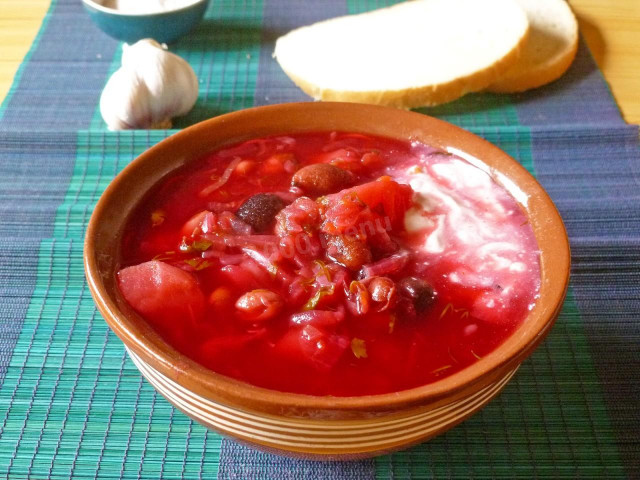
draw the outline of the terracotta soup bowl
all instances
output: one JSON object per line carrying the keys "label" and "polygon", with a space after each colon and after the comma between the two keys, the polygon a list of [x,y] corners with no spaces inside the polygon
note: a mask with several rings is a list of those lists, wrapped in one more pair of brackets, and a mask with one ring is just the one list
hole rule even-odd
{"label": "terracotta soup bowl", "polygon": [[[381,107],[342,103],[292,103],[248,109],[224,115],[199,123],[168,138],[140,155],[109,185],[96,207],[87,230],[84,254],[86,276],[96,304],[110,327],[123,342],[132,360],[147,380],[172,404],[194,420],[220,433],[261,449],[286,455],[327,460],[360,458],[382,454],[424,441],[451,428],[473,414],[495,397],[513,376],[521,363],[546,336],[558,315],[567,291],[570,263],[569,243],[563,223],[553,203],[537,181],[516,161],[492,144],[456,126],[421,114]],[[511,336],[495,350],[467,368],[428,385],[393,393],[353,397],[309,396],[260,388],[213,372],[181,354],[165,342],[124,300],[117,286],[116,273],[120,267],[123,230],[133,211],[150,189],[173,171],[211,151],[252,138],[308,131],[348,131],[422,142],[456,154],[484,170],[513,196],[527,216],[539,246],[541,278],[539,298],[527,317]]]}

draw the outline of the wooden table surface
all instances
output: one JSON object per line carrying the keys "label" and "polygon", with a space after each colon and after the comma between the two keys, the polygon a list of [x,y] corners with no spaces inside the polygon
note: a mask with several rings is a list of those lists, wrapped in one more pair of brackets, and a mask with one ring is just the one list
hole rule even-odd
{"label": "wooden table surface", "polygon": [[[640,123],[640,0],[569,0],[579,20],[581,30],[596,60],[609,84],[626,120],[631,123]],[[0,99],[4,99],[17,69],[33,40],[51,1],[49,0],[0,0]]]}

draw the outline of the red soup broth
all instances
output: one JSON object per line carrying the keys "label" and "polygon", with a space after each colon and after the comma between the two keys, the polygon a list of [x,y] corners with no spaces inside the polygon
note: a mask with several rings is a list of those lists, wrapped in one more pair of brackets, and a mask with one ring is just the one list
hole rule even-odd
{"label": "red soup broth", "polygon": [[211,370],[265,388],[314,395],[353,396],[386,393],[428,384],[460,371],[494,350],[522,323],[536,301],[540,285],[539,251],[531,228],[516,201],[484,171],[457,156],[423,144],[352,133],[322,132],[254,139],[209,154],[166,178],[145,200],[127,223],[122,246],[123,258],[117,281],[124,298],[174,348]]}

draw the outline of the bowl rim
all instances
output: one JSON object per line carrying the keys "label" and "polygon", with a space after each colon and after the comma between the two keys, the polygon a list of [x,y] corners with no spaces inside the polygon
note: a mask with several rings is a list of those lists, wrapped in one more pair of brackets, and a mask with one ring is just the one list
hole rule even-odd
{"label": "bowl rim", "polygon": [[194,0],[193,3],[183,6],[164,11],[147,13],[133,12],[124,12],[114,8],[110,8],[103,5],[95,0],[81,0],[85,5],[103,13],[115,16],[124,17],[136,17],[143,18],[169,15],[186,10],[190,9],[200,4],[206,3],[210,0]]}
{"label": "bowl rim", "polygon": [[[555,206],[540,184],[522,165],[496,146],[470,132],[447,122],[419,113],[371,105],[333,102],[301,102],[254,107],[229,113],[200,122],[170,136],[145,151],[124,168],[106,188],[96,205],[85,235],[84,258],[86,278],[95,302],[110,327],[124,343],[153,368],[203,397],[245,409],[279,413],[285,411],[379,411],[390,412],[440,401],[455,395],[472,386],[480,387],[493,379],[506,368],[513,368],[526,358],[545,337],[558,316],[568,289],[570,266],[570,247],[565,227]],[[107,218],[109,203],[116,192],[124,186],[129,176],[169,148],[189,148],[189,139],[210,130],[245,121],[284,115],[310,115],[317,112],[367,115],[374,118],[381,116],[400,123],[404,118],[421,123],[428,136],[434,137],[431,144],[464,147],[455,151],[479,162],[494,179],[512,194],[526,194],[526,198],[516,198],[531,222],[540,250],[541,287],[539,299],[521,326],[493,351],[473,364],[436,382],[405,390],[382,394],[344,397],[316,396],[278,391],[256,386],[213,372],[178,352],[166,343],[138,316],[133,321],[119,309],[124,300],[111,298],[101,278],[95,247],[96,236],[101,222]],[[486,153],[487,157],[480,159],[468,150],[475,150]],[[540,244],[549,245],[545,250]],[[187,160],[195,160],[197,154]]]}

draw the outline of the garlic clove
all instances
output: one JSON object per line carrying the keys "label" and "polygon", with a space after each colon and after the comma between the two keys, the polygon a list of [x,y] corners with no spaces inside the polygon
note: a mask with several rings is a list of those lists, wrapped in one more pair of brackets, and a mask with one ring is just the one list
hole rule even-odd
{"label": "garlic clove", "polygon": [[122,65],[110,78],[101,95],[100,108],[102,116],[110,130],[145,128],[171,128],[171,118],[187,114],[193,107],[198,97],[198,80],[191,66],[182,58],[168,51],[165,46],[151,39],[144,39],[132,45],[125,44],[123,48]]}

